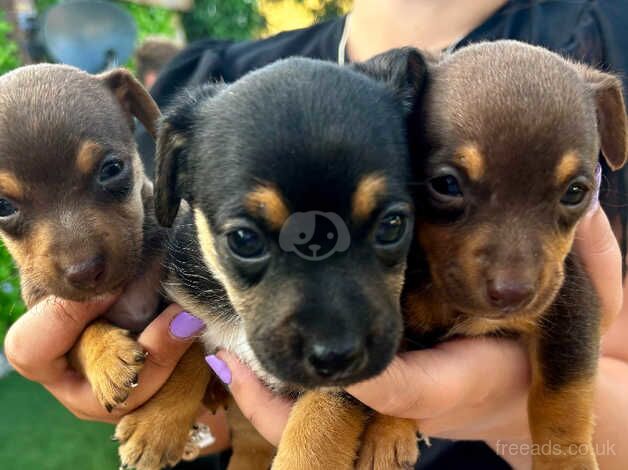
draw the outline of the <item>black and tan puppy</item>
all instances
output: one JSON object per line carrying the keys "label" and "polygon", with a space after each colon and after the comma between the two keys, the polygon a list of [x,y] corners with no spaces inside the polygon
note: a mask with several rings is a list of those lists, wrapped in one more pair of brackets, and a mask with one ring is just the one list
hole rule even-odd
{"label": "black and tan puppy", "polygon": [[[57,65],[38,65],[21,68],[0,78],[0,235],[18,265],[24,299],[30,307],[49,294],[81,302],[122,288],[123,294],[104,318],[89,325],[70,354],[70,361],[89,381],[99,402],[110,411],[125,401],[137,382],[145,357],[144,351],[129,333],[139,331],[151,321],[161,302],[160,282],[165,249],[165,231],[155,221],[152,198],[152,185],[145,177],[132,135],[133,117],[137,117],[153,135],[160,113],[152,99],[128,71],[118,69],[95,77],[70,67]],[[204,369],[200,347],[192,347],[171,379],[148,404],[126,416],[117,431],[130,439],[120,448],[123,463],[141,456],[138,467],[152,470],[177,461],[181,456],[203,392],[184,390],[179,375],[196,374],[195,363]]]}
{"label": "black and tan puppy", "polygon": [[[600,149],[611,169],[622,167],[627,157],[626,116],[620,81],[613,76],[568,61],[544,49],[508,40],[470,46],[429,65],[429,78],[416,123],[411,126],[413,152],[421,185],[418,193],[416,236],[423,254],[410,257],[404,303],[407,335],[425,344],[455,336],[502,334],[519,336],[528,346],[533,371],[528,408],[532,442],[552,451],[534,457],[534,469],[597,469],[592,443],[593,425],[593,401],[600,335],[600,313],[594,290],[572,247],[576,225],[589,209],[597,189],[596,171]],[[365,443],[366,454],[386,447],[385,434],[372,427]]]}
{"label": "black and tan puppy", "polygon": [[[412,239],[413,209],[408,187],[410,172],[404,118],[424,75],[424,61],[416,51],[397,51],[353,70],[315,60],[289,59],[253,72],[232,85],[215,85],[187,93],[165,116],[159,135],[155,200],[159,220],[166,225],[172,224],[182,199],[190,205],[189,213],[177,222],[169,263],[170,275],[165,285],[170,296],[207,323],[204,340],[209,352],[220,346],[234,352],[277,392],[299,396],[272,467],[278,469],[352,469],[368,411],[340,392],[340,388],[375,375],[387,366],[398,349],[403,327],[400,302],[407,253]],[[230,468],[262,468],[269,463],[253,455],[246,455]],[[234,456],[252,452],[234,443]],[[413,436],[409,445],[416,459],[416,440]]]}

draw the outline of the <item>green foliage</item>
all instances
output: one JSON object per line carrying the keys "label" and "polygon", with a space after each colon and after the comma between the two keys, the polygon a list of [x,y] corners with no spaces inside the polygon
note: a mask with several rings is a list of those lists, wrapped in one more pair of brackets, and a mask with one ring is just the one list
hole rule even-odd
{"label": "green foliage", "polygon": [[193,10],[182,14],[182,21],[188,41],[211,37],[241,40],[253,37],[265,26],[264,18],[259,12],[257,2],[253,0],[195,0]]}
{"label": "green foliage", "polygon": [[24,312],[25,308],[20,296],[19,283],[16,270],[10,256],[2,244],[0,242],[0,345],[3,343],[4,337],[9,326]]}
{"label": "green foliage", "polygon": [[19,66],[20,65],[19,50],[17,45],[9,36],[12,30],[12,26],[6,19],[4,11],[0,11],[0,74],[7,72]]}
{"label": "green foliage", "polygon": [[140,43],[148,36],[155,36],[174,37],[176,32],[174,23],[175,15],[174,11],[159,7],[141,5],[127,2],[117,2],[127,10],[134,18],[138,28],[138,40]]}

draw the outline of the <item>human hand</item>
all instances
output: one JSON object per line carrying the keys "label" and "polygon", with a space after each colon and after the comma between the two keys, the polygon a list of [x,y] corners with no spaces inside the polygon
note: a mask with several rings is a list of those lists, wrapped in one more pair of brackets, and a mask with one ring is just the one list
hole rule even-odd
{"label": "human hand", "polygon": [[139,376],[138,386],[129,397],[124,407],[119,407],[108,413],[96,399],[87,380],[71,368],[66,356],[88,324],[106,311],[115,302],[115,295],[86,303],[79,303],[48,296],[26,312],[10,329],[6,336],[4,349],[8,360],[20,374],[31,380],[42,383],[63,405],[79,418],[113,423],[148,400],[166,381],[182,355],[192,343],[202,328],[202,323],[188,314],[180,315],[182,309],[176,305],[170,305],[140,334],[138,341],[149,354]]}

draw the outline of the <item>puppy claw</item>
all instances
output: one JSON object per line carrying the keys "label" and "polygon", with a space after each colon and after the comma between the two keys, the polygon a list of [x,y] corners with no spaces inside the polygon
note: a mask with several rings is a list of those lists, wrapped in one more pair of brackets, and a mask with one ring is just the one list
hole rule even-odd
{"label": "puppy claw", "polygon": [[117,406],[126,401],[131,391],[135,387],[144,361],[137,361],[136,358],[145,356],[142,347],[129,335],[127,331],[119,328],[110,327],[101,337],[98,343],[89,350],[83,364],[84,373],[92,388],[98,400],[108,412],[112,412]]}
{"label": "puppy claw", "polygon": [[[187,449],[188,437],[190,430],[191,420],[185,421],[185,417],[164,412],[164,408],[149,401],[146,405],[123,417],[116,427],[116,434],[120,442],[119,453],[121,462],[138,470],[159,470],[169,465],[174,467],[186,453],[192,454],[194,449]],[[197,449],[195,457],[199,454]]]}
{"label": "puppy claw", "polygon": [[416,423],[410,420],[389,417],[381,415],[375,415],[373,419],[367,426],[362,439],[362,444],[356,466],[356,470],[409,470],[414,468],[419,456],[416,432]]}

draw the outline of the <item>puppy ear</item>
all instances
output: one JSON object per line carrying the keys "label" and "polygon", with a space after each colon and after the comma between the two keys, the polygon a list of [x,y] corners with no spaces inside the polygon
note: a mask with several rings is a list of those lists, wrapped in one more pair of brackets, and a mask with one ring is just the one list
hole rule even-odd
{"label": "puppy ear", "polygon": [[103,84],[109,88],[127,115],[131,129],[134,129],[133,115],[141,122],[152,137],[156,139],[156,129],[158,120],[160,116],[160,112],[158,107],[150,95],[143,86],[128,70],[121,68],[117,68],[99,75],[97,77]]}
{"label": "puppy ear", "polygon": [[626,163],[628,156],[628,125],[624,100],[622,92],[622,82],[616,76],[582,65],[578,65],[578,69],[581,75],[591,88],[595,100],[599,134],[602,153],[610,166],[614,171],[620,168]]}
{"label": "puppy ear", "polygon": [[407,113],[411,112],[426,82],[428,68],[424,54],[415,48],[406,47],[391,50],[373,57],[365,62],[351,64],[354,69],[386,84],[395,94],[404,107]]}
{"label": "puppy ear", "polygon": [[196,114],[196,109],[204,100],[210,99],[222,85],[207,84],[199,88],[185,90],[174,100],[174,104],[166,112],[160,123],[156,146],[154,200],[157,219],[162,226],[170,227],[173,223],[176,216],[182,199],[186,199],[191,203],[190,197],[186,189],[193,182],[189,168],[189,142]]}
{"label": "puppy ear", "polygon": [[156,147],[156,163],[154,193],[155,212],[158,222],[165,227],[171,227],[178,212],[181,200],[181,184],[185,179],[185,155],[187,140],[186,133],[182,129],[178,129],[165,118],[160,127]]}

